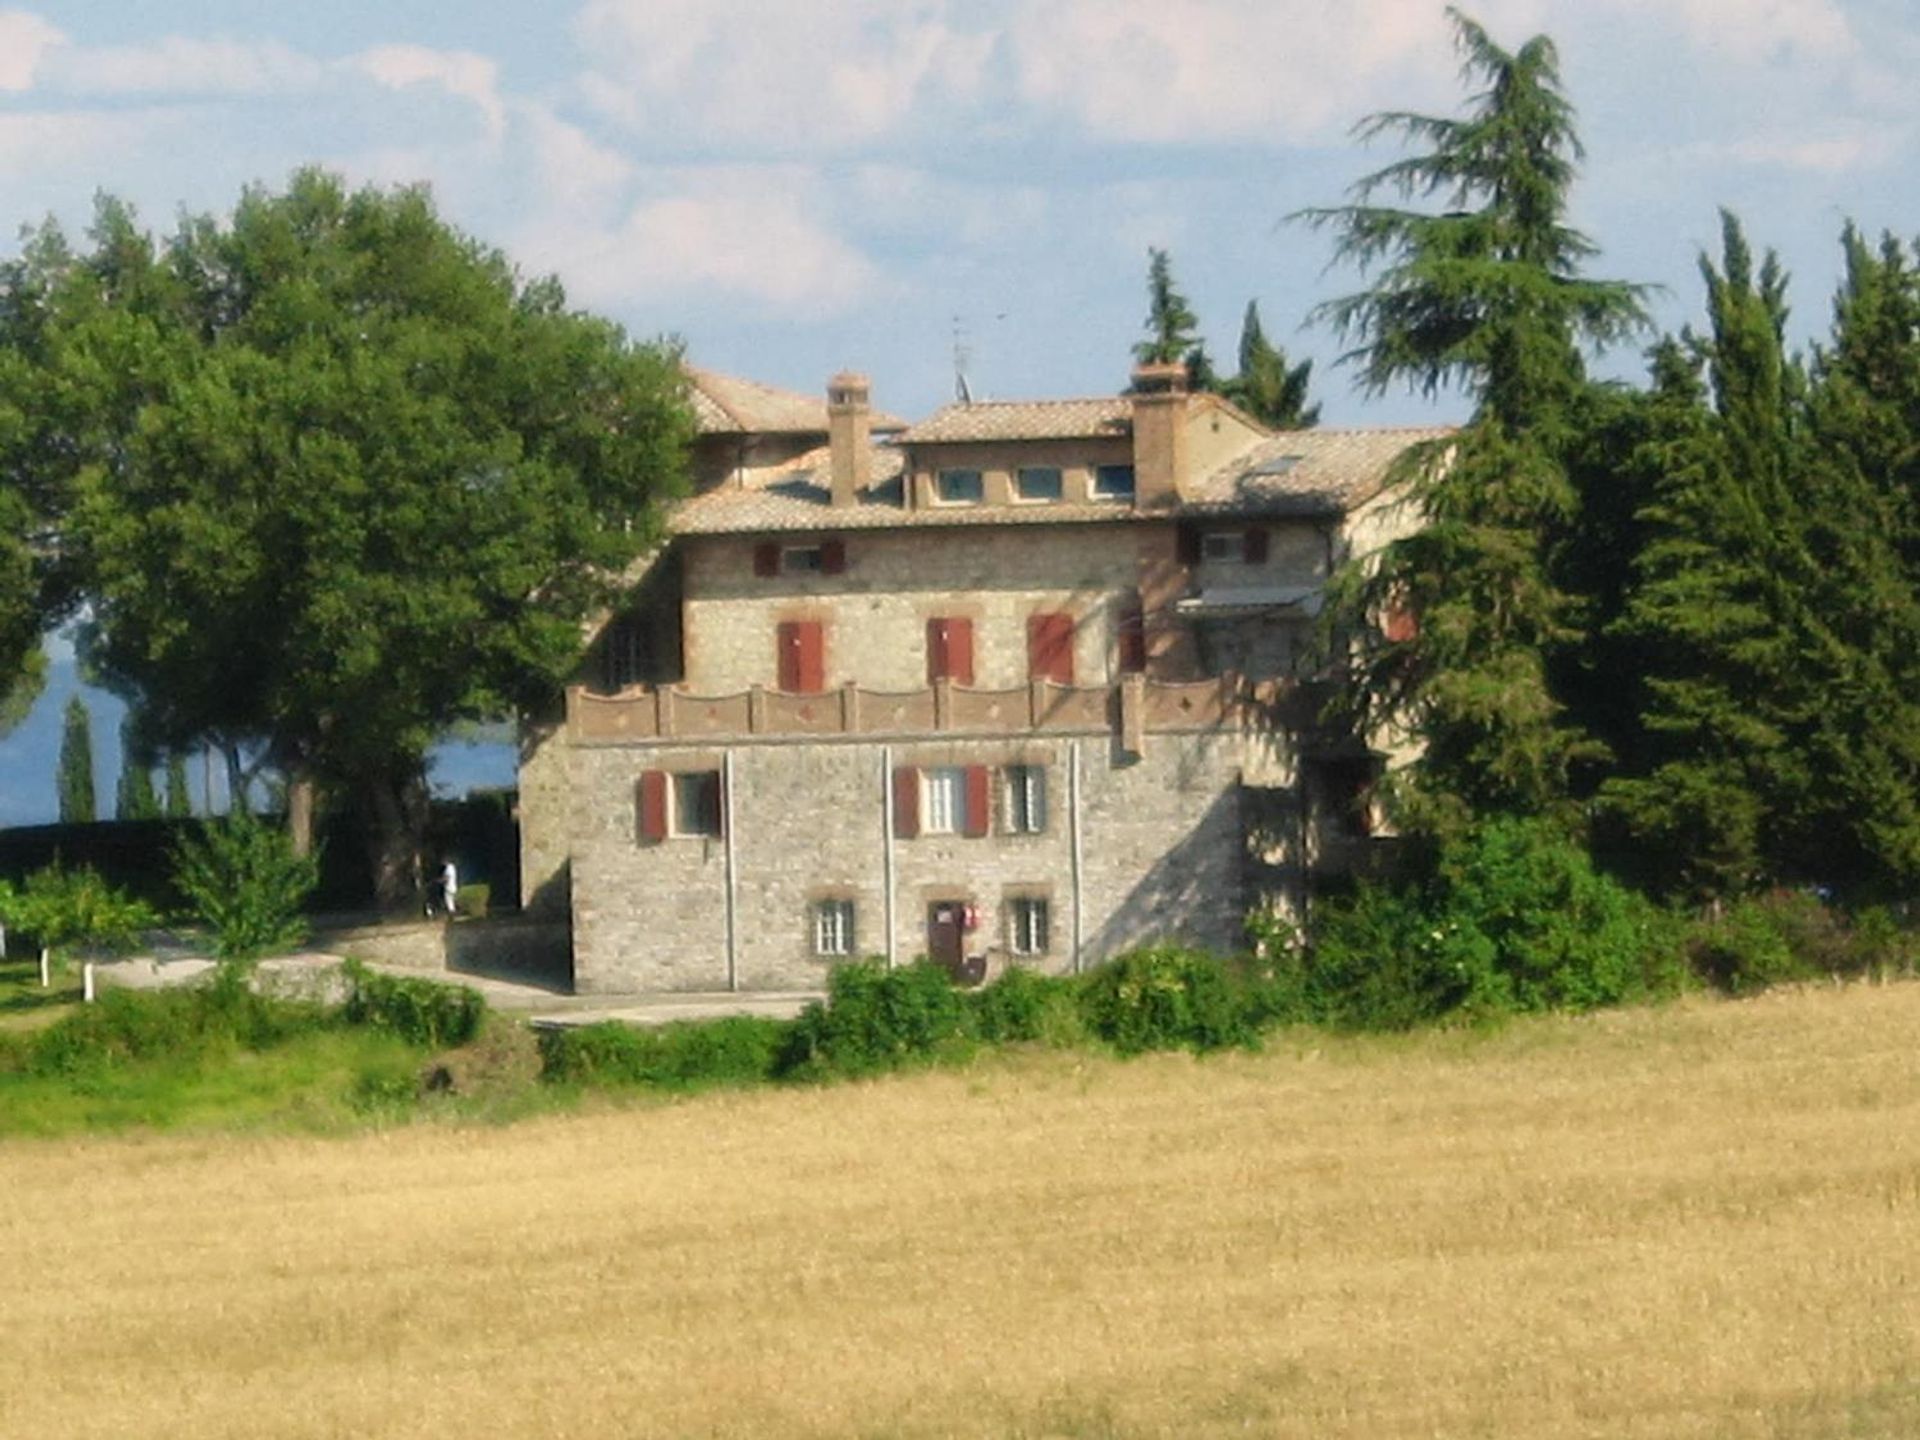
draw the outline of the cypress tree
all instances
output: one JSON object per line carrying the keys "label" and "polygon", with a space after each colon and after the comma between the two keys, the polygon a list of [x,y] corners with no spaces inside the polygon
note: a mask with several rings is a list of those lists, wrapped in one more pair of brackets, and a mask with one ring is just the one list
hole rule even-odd
{"label": "cypress tree", "polygon": [[[1304,211],[1294,218],[1335,233],[1336,255],[1372,278],[1368,288],[1318,306],[1313,314],[1354,344],[1344,357],[1372,393],[1402,384],[1427,395],[1458,386],[1476,401],[1472,419],[1456,436],[1410,452],[1401,471],[1428,520],[1423,530],[1386,548],[1373,570],[1349,572],[1334,588],[1329,618],[1349,635],[1370,633],[1384,614],[1410,610],[1418,623],[1395,641],[1359,646],[1350,694],[1363,730],[1389,725],[1416,733],[1425,747],[1399,795],[1402,824],[1440,834],[1487,812],[1572,816],[1571,774],[1598,746],[1569,715],[1550,678],[1557,662],[1582,644],[1582,606],[1556,582],[1563,552],[1577,541],[1579,495],[1566,468],[1586,381],[1581,346],[1611,344],[1644,326],[1643,286],[1583,277],[1579,269],[1596,247],[1563,218],[1580,148],[1551,40],[1539,35],[1509,54],[1461,12],[1450,10],[1466,78],[1482,83],[1466,115],[1456,118],[1387,112],[1359,124],[1362,139],[1390,135],[1427,147],[1357,181],[1349,205]],[[1380,198],[1441,198],[1440,213],[1380,203]]]}
{"label": "cypress tree", "polygon": [[1223,392],[1250,415],[1277,429],[1305,429],[1318,424],[1320,406],[1307,404],[1308,388],[1313,363],[1311,359],[1290,366],[1284,351],[1267,341],[1259,316],[1257,301],[1248,301],[1239,342],[1239,364],[1237,376],[1223,387]]}
{"label": "cypress tree", "polygon": [[165,815],[170,819],[189,819],[193,812],[185,759],[178,751],[169,754],[166,769]]}
{"label": "cypress tree", "polygon": [[65,709],[57,775],[59,814],[62,823],[90,823],[97,819],[89,711],[78,695],[71,697]]}
{"label": "cypress tree", "polygon": [[1144,325],[1148,338],[1136,344],[1133,353],[1138,362],[1159,364],[1186,363],[1191,373],[1196,367],[1196,358],[1203,378],[1211,378],[1211,367],[1197,334],[1197,318],[1185,296],[1178,290],[1172,275],[1169,251],[1159,248],[1149,248],[1149,313]]}
{"label": "cypress tree", "polygon": [[159,799],[154,787],[151,766],[153,757],[138,741],[133,723],[129,720],[121,725],[122,761],[116,796],[115,818],[125,820],[145,820],[158,818],[161,813]]}

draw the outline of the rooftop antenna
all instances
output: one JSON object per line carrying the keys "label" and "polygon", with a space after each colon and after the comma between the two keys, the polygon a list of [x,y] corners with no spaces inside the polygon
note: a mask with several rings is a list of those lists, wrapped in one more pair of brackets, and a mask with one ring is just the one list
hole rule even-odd
{"label": "rooftop antenna", "polygon": [[954,372],[955,398],[958,403],[965,405],[974,403],[966,371],[971,358],[971,351],[965,340],[965,335],[961,316],[955,314],[952,318],[952,356]]}

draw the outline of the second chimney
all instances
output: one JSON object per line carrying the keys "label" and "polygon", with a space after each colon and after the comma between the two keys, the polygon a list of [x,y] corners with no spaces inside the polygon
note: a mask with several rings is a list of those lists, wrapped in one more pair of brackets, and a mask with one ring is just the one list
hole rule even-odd
{"label": "second chimney", "polygon": [[828,385],[828,422],[831,478],[831,503],[836,509],[857,504],[860,493],[868,488],[871,478],[869,382],[867,376],[844,370],[833,376]]}
{"label": "second chimney", "polygon": [[1135,478],[1135,507],[1142,510],[1177,504],[1186,483],[1186,456],[1187,368],[1181,363],[1151,364],[1138,365],[1133,371],[1132,402],[1132,431]]}

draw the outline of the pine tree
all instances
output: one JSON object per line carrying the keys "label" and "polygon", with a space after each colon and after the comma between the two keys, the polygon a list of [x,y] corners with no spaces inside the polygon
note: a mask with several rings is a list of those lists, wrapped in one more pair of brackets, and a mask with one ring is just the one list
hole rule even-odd
{"label": "pine tree", "polygon": [[[1605,346],[1644,326],[1643,287],[1582,277],[1580,267],[1596,248],[1563,218],[1580,148],[1551,40],[1540,35],[1508,54],[1472,20],[1450,9],[1468,83],[1484,82],[1463,118],[1377,113],[1356,127],[1363,138],[1391,135],[1428,147],[1359,180],[1348,205],[1302,212],[1297,218],[1335,232],[1337,256],[1372,277],[1368,288],[1318,306],[1313,315],[1355,343],[1343,358],[1375,394],[1400,383],[1425,394],[1459,386],[1476,400],[1472,420],[1454,438],[1412,451],[1401,470],[1428,519],[1422,531],[1387,548],[1375,569],[1345,577],[1333,594],[1333,622],[1356,634],[1394,610],[1412,611],[1418,626],[1407,639],[1362,648],[1352,691],[1363,728],[1392,724],[1417,732],[1425,747],[1402,798],[1402,822],[1436,832],[1490,812],[1570,815],[1572,769],[1599,748],[1567,715],[1550,677],[1562,656],[1582,645],[1582,606],[1556,582],[1563,551],[1577,539],[1579,495],[1566,470],[1586,381],[1581,345]],[[1378,203],[1381,195],[1441,200],[1440,214]]]}
{"label": "pine tree", "polygon": [[97,819],[89,711],[78,695],[71,697],[65,709],[57,775],[59,814],[62,824],[90,823]]}
{"label": "pine tree", "polygon": [[188,819],[193,815],[191,795],[185,759],[178,751],[169,754],[166,769],[165,815],[170,819]]}
{"label": "pine tree", "polygon": [[1134,356],[1138,362],[1160,364],[1189,363],[1200,345],[1197,329],[1198,321],[1188,301],[1175,285],[1168,250],[1149,248],[1149,313],[1144,326],[1148,338],[1134,345]]}
{"label": "pine tree", "polygon": [[121,725],[122,761],[116,793],[115,817],[122,820],[146,820],[158,818],[161,813],[159,800],[154,787],[151,767],[153,758],[140,743],[131,720]]}
{"label": "pine tree", "polygon": [[1278,430],[1313,428],[1319,421],[1320,405],[1307,405],[1308,387],[1313,364],[1310,359],[1290,366],[1284,351],[1267,341],[1259,316],[1257,301],[1249,301],[1245,312],[1239,345],[1238,375],[1222,387],[1223,393],[1255,418]]}

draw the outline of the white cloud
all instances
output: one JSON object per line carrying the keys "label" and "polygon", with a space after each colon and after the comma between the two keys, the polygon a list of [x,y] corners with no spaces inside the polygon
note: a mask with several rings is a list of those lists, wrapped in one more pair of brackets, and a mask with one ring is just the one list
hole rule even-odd
{"label": "white cloud", "polygon": [[677,296],[739,301],[792,316],[821,316],[839,312],[885,289],[875,264],[816,217],[810,195],[814,177],[802,168],[729,167],[721,169],[671,173],[654,181],[651,191],[607,224],[582,223],[579,215],[557,206],[522,230],[513,250],[530,268],[555,270],[579,300],[594,306]]}
{"label": "white cloud", "polygon": [[1879,168],[1893,159],[1897,149],[1893,135],[1857,133],[1814,137],[1763,137],[1692,147],[1690,156],[1708,165],[1730,162],[1751,166],[1836,175]]}
{"label": "white cloud", "polygon": [[324,83],[327,66],[280,43],[170,36],[148,44],[104,47],[63,46],[50,57],[45,76],[47,87],[68,93],[96,96],[200,97],[276,94],[305,91]]}
{"label": "white cloud", "polygon": [[177,140],[184,128],[177,117],[143,110],[0,113],[0,181],[30,176],[59,177],[108,164],[158,140]]}
{"label": "white cloud", "polygon": [[31,12],[0,9],[0,92],[23,92],[33,87],[37,69],[48,50],[62,43],[65,38],[62,32],[41,17]]}
{"label": "white cloud", "polygon": [[385,45],[367,50],[354,59],[353,66],[392,91],[423,85],[437,87],[474,105],[480,111],[491,137],[498,139],[506,130],[506,110],[498,88],[498,65],[492,60],[470,51],[445,51],[414,45]]}
{"label": "white cloud", "polygon": [[949,23],[943,0],[841,0],[830,6],[746,0],[588,0],[574,24],[589,66],[581,90],[596,109],[638,130],[787,151],[839,148],[880,139],[979,93],[993,38]]}
{"label": "white cloud", "polygon": [[1857,43],[1847,17],[1836,0],[1601,0],[1602,6],[1634,16],[1646,16],[1678,26],[1697,50],[1746,64],[1786,61],[1800,62],[1843,58],[1856,52]]}

